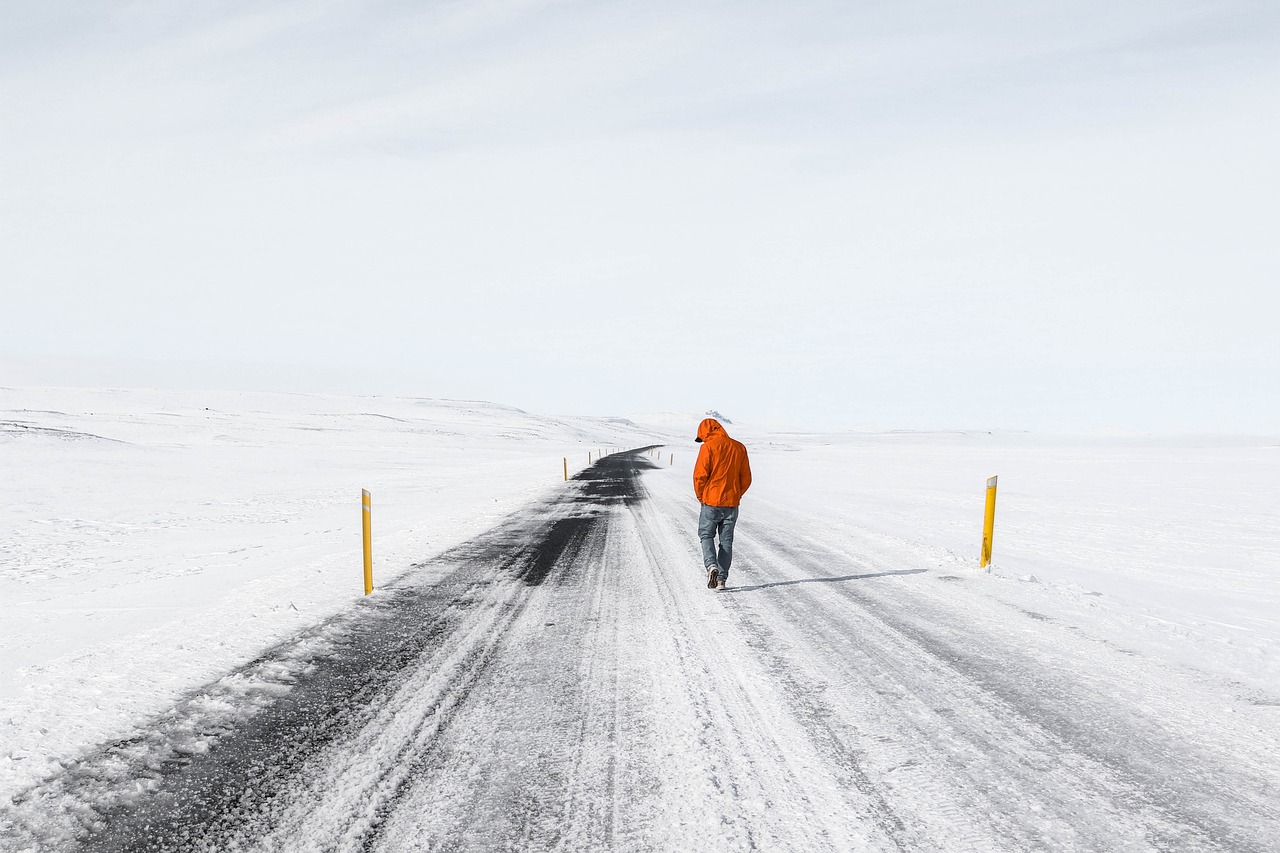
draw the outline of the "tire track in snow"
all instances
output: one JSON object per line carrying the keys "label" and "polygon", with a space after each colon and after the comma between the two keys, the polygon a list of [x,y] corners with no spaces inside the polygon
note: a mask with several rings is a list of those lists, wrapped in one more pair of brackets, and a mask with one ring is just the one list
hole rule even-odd
{"label": "tire track in snow", "polygon": [[590,507],[626,494],[629,485],[599,466],[580,474],[564,498],[511,517],[502,526],[432,562],[454,567],[441,582],[418,587],[407,579],[194,694],[137,737],[101,747],[73,769],[24,794],[0,815],[16,849],[126,851],[360,849],[376,841],[380,821],[396,802],[422,755],[469,701],[469,693],[492,667],[502,645],[535,594],[604,523]]}
{"label": "tire track in snow", "polygon": [[[845,584],[826,589],[900,637],[899,645],[918,649],[917,660],[934,662],[942,678],[967,683],[974,714],[957,704],[950,722],[988,758],[1010,753],[1020,761],[1002,763],[1003,778],[1022,781],[1011,791],[998,790],[987,799],[1010,815],[1004,830],[1016,827],[1017,807],[1039,796],[1042,808],[1027,825],[1032,826],[1053,812],[1077,837],[1061,849],[1111,849],[1120,841],[1150,849],[1256,851],[1274,850],[1280,837],[1280,813],[1273,796],[1277,773],[1263,774],[1246,759],[1252,752],[1249,742],[1239,738],[1230,752],[1205,748],[1228,731],[1224,720],[1200,717],[1189,708],[1166,707],[1159,712],[1148,709],[1151,699],[1184,687],[1162,671],[1115,652],[1104,656],[1051,624],[1026,633],[1043,638],[1040,651],[1011,642],[1006,618],[997,618],[996,628],[953,606],[946,607],[895,584],[868,586]],[[919,730],[936,741],[947,726],[929,725]],[[929,684],[919,679],[905,689],[929,692]],[[766,530],[776,553],[785,545]],[[1046,622],[1041,614],[1027,614],[1036,622]],[[1204,696],[1189,705],[1204,708]],[[862,563],[864,571],[874,571],[873,563]],[[1009,747],[1025,746],[1025,756]],[[810,572],[822,560],[809,560]]]}
{"label": "tire track in snow", "polygon": [[[826,723],[831,711],[814,703],[803,701],[810,691],[799,688],[785,651],[773,645],[775,639],[758,625],[747,624],[735,610],[731,593],[716,593],[709,603],[733,615],[720,651],[724,659],[747,654],[763,667],[763,681],[781,689],[781,708],[771,729],[776,732],[799,731],[815,757],[804,779],[816,789],[831,788],[841,792],[846,806],[837,811],[812,808],[802,819],[832,834],[858,829],[855,835],[834,843],[829,837],[823,840],[828,849],[851,849],[848,845],[869,846],[877,850],[906,850],[925,849],[882,785],[878,785],[862,768],[859,750],[848,746]],[[696,574],[701,562],[695,540],[690,534],[677,541],[671,537],[672,528],[685,528],[691,535],[696,529],[696,513],[689,510],[688,501],[661,497],[656,506],[641,514],[647,551],[664,554],[669,564],[690,567],[685,570]],[[772,737],[768,731],[755,736],[766,743]],[[742,576],[740,561],[733,577],[737,583]],[[766,765],[761,775],[770,775],[781,762],[770,768]],[[694,637],[701,633],[695,626],[685,626]],[[672,610],[679,610],[682,603],[671,599]],[[795,749],[796,739],[793,734],[787,748]],[[790,650],[812,654],[810,649]]]}
{"label": "tire track in snow", "polygon": [[[886,577],[885,566],[901,565],[901,553],[868,560],[811,544],[801,549],[780,528],[759,525],[743,550],[746,561],[784,572],[785,595],[771,595],[770,606],[781,611],[764,621],[745,606],[740,610],[748,621],[800,627],[798,645],[818,648],[821,660],[842,662],[854,696],[885,696],[880,735],[915,746],[910,772],[936,792],[939,779],[969,780],[974,788],[953,790],[952,799],[964,813],[991,816],[987,845],[1005,839],[996,849],[1084,849],[1271,850],[1276,842],[1276,808],[1267,801],[1268,782],[1197,747],[1185,734],[1146,719],[1137,706],[1108,703],[1107,672],[1090,652],[1076,658],[1035,658],[1009,642],[1010,638],[930,595],[919,595],[919,584]],[[835,571],[847,577],[850,568],[865,578],[884,577],[876,583],[819,583]],[[773,668],[784,679],[803,655],[790,655]],[[1124,660],[1120,679],[1140,674],[1132,662]],[[838,653],[841,639],[867,646]],[[896,787],[887,771],[882,784]],[[796,697],[816,694],[799,688]]]}
{"label": "tire track in snow", "polygon": [[1240,772],[1212,750],[1190,748],[1133,703],[1115,705],[1117,678],[1143,676],[1140,661],[1092,661],[1096,647],[1045,619],[1026,621],[1036,643],[1015,642],[1005,604],[965,610],[964,586],[901,571],[917,552],[874,535],[857,539],[856,554],[797,540],[784,512],[745,514],[731,592],[715,595],[704,588],[687,485],[655,471],[648,489],[635,479],[648,465],[638,454],[621,454],[590,469],[562,500],[539,505],[433,562],[448,570],[436,584],[394,588],[198,692],[137,739],[110,745],[0,814],[18,829],[16,849],[365,851],[426,850],[951,850],[1274,849],[1278,824],[1259,777]]}
{"label": "tire track in snow", "polygon": [[[502,664],[491,669],[468,696],[468,713],[458,718],[420,758],[411,788],[389,817],[386,826],[369,850],[593,849],[591,840],[611,835],[614,792],[613,734],[608,681],[600,671],[610,664],[583,654],[608,625],[598,617],[600,598],[586,594],[595,584],[591,575],[604,569],[604,525],[593,528],[591,534],[550,579],[557,594],[534,599],[504,640]],[[574,577],[580,568],[587,577]]]}
{"label": "tire track in snow", "polygon": [[[789,687],[794,703],[811,711],[803,716],[813,737],[862,767],[857,774],[895,804],[901,820],[911,827],[908,850],[944,850],[1109,849],[1116,840],[1116,816],[1107,796],[1087,789],[1099,770],[1061,753],[1057,745],[948,668],[926,650],[883,623],[874,609],[841,601],[829,585],[798,584],[777,601],[775,618],[763,620],[746,604],[738,608],[746,624],[766,637],[774,676]],[[871,583],[891,578],[893,573],[868,571],[844,583]],[[771,551],[770,568],[787,566],[786,552]],[[1088,802],[1091,815],[1086,822],[1076,810],[1080,802]],[[789,627],[780,637],[771,625]]]}
{"label": "tire track in snow", "polygon": [[656,617],[645,632],[651,643],[668,646],[656,656],[670,660],[650,686],[674,735],[674,747],[664,756],[667,775],[663,801],[693,804],[668,816],[682,833],[667,846],[656,849],[817,850],[894,849],[901,846],[892,841],[899,828],[873,796],[832,784],[827,760],[806,737],[795,737],[794,707],[789,706],[739,645],[743,638],[722,612],[723,598],[706,590],[699,556],[691,552],[689,534],[672,525],[673,518],[643,503],[632,508],[637,550],[645,553],[646,585],[657,604],[649,609]]}

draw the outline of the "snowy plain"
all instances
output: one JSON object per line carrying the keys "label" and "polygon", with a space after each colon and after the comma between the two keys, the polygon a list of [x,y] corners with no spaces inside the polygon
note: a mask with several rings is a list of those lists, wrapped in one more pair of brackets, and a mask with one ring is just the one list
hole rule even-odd
{"label": "snowy plain", "polygon": [[[358,601],[360,596],[359,491],[368,487],[374,496],[376,582],[422,573],[417,566],[500,523],[515,509],[564,491],[563,458],[575,473],[599,450],[661,445],[660,465],[647,476],[656,499],[678,517],[696,447],[690,440],[700,414],[598,418],[549,418],[494,404],[419,399],[215,394],[114,390],[0,389],[0,459],[9,491],[0,530],[0,804],[57,773],[94,745],[125,736],[196,688]],[[743,560],[730,582],[764,590],[785,615],[784,590],[818,589],[799,567],[791,580],[770,579],[752,552],[752,536],[780,538],[829,562],[831,581],[848,579],[850,566],[933,577],[980,624],[1043,656],[1062,640],[1062,625],[1132,661],[1132,675],[1191,686],[1165,694],[1137,691],[1126,700],[1177,727],[1192,696],[1194,719],[1230,719],[1219,749],[1250,742],[1249,773],[1275,780],[1280,767],[1280,439],[1264,437],[1062,437],[982,433],[811,433],[730,423],[751,450],[755,483],[742,512]],[[985,479],[1000,476],[994,570],[980,573],[977,558]],[[743,605],[739,616],[770,626],[768,605]],[[692,547],[692,524],[660,533]],[[795,736],[793,761],[816,748]],[[663,609],[680,609],[681,597],[664,591]],[[716,623],[701,600],[690,611]],[[666,544],[670,561],[693,558]],[[647,648],[639,634],[627,648]]]}
{"label": "snowy plain", "polygon": [[647,442],[639,429],[608,419],[545,418],[494,404],[452,401],[113,390],[82,391],[4,389],[0,391],[0,457],[8,491],[0,532],[0,799],[43,775],[81,747],[125,731],[137,718],[156,712],[186,690],[362,597],[360,493],[366,487],[373,494],[375,585],[491,526],[514,508],[564,483],[565,457],[572,475],[610,442]]}

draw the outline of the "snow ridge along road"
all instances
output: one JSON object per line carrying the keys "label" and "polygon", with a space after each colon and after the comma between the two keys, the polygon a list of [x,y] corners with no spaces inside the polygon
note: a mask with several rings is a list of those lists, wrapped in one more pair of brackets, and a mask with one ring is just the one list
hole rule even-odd
{"label": "snow ridge along road", "polygon": [[195,693],[137,737],[105,746],[0,810],[3,849],[124,851],[681,850],[1272,850],[1280,847],[1276,726],[1223,714],[1212,684],[1120,649],[1051,615],[1011,608],[976,589],[977,580],[924,567],[905,543],[870,535],[829,546],[813,520],[747,502],[728,592],[706,591],[694,534],[696,511],[683,473],[651,466],[642,450],[608,456],[575,478],[561,498],[531,507],[434,561],[447,570],[442,581],[415,586],[412,576]]}

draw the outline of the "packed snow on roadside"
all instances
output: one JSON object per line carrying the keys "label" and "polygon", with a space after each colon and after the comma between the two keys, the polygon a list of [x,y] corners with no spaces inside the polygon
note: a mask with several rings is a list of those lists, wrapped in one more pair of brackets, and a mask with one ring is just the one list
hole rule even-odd
{"label": "packed snow on roadside", "polygon": [[[103,390],[0,389],[0,454],[9,494],[0,529],[0,798],[45,779],[94,743],[121,736],[192,689],[354,602],[361,594],[359,489],[373,492],[376,578],[381,583],[486,530],[518,507],[563,487],[563,458],[573,473],[597,450],[663,444],[663,461],[686,477],[697,449],[691,440],[700,414],[594,418],[547,418],[500,405],[423,399]],[[1240,437],[1076,438],[980,433],[802,433],[735,423],[728,429],[751,449],[756,482],[743,509],[742,536],[751,537],[751,519],[785,511],[799,541],[811,536],[830,546],[872,535],[894,542],[927,569],[970,574],[988,594],[1034,612],[1063,612],[1119,645],[1204,673],[1262,713],[1280,713],[1280,439]],[[993,572],[981,575],[977,566],[985,480],[1000,475]]]}

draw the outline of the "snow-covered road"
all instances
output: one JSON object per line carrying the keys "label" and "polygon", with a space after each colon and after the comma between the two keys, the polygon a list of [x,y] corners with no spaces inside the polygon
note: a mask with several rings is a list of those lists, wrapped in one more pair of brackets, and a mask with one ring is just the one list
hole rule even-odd
{"label": "snow-covered road", "polygon": [[750,499],[744,508],[729,591],[706,590],[693,531],[697,507],[675,469],[653,469],[643,450],[608,457],[578,476],[565,496],[524,509],[490,532],[433,560],[435,582],[414,585],[414,575],[192,695],[143,737],[107,746],[7,808],[15,848],[110,850],[404,851],[409,850],[1274,850],[1280,848],[1280,783],[1274,717],[1231,713],[1217,683],[1145,656],[1073,621],[1070,609],[1035,611],[985,589],[981,577],[927,565],[901,540],[848,530],[829,536],[829,521]]}

